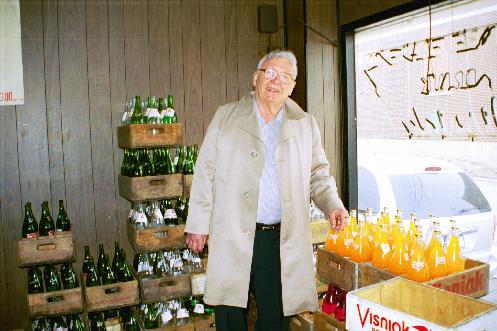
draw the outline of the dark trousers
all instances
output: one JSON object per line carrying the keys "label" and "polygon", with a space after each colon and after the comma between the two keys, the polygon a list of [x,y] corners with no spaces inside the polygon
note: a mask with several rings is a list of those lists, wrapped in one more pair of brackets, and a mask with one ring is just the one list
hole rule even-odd
{"label": "dark trousers", "polygon": [[[289,317],[283,316],[281,281],[280,254],[280,231],[277,229],[268,231],[256,230],[253,252],[250,280],[250,288],[254,295],[256,302],[258,318],[255,327],[255,331],[289,331]],[[248,308],[244,308],[228,306],[215,306],[216,331],[242,331],[247,330],[247,316]]]}

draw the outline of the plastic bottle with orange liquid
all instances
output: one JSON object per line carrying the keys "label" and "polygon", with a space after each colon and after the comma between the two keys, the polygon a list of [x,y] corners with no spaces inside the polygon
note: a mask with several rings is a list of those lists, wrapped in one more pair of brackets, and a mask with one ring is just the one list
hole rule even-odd
{"label": "plastic bottle with orange liquid", "polygon": [[418,233],[416,236],[416,241],[414,245],[413,255],[411,255],[407,272],[407,278],[414,281],[419,282],[424,282],[430,279],[428,264],[426,260],[425,255],[424,243],[422,235]]}

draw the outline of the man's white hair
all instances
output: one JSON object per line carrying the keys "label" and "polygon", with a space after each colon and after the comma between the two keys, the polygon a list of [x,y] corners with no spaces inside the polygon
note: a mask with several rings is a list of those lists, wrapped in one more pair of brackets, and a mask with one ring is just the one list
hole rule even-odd
{"label": "man's white hair", "polygon": [[293,52],[289,50],[283,50],[279,49],[277,50],[272,51],[264,56],[259,62],[257,69],[261,69],[264,63],[269,60],[274,59],[283,58],[288,60],[292,65],[292,77],[295,81],[298,72],[297,67],[297,61],[295,56]]}

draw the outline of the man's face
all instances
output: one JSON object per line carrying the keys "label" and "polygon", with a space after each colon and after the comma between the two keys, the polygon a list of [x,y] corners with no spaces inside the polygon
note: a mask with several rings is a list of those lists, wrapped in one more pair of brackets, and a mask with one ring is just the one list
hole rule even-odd
{"label": "man's face", "polygon": [[284,103],[284,102],[292,92],[295,85],[294,81],[290,79],[285,84],[280,80],[279,73],[292,73],[292,65],[290,61],[284,58],[279,58],[275,59],[271,59],[267,61],[262,65],[261,69],[272,68],[279,72],[274,79],[270,80],[265,78],[265,72],[261,70],[257,70],[254,74],[253,79],[253,84],[255,88],[255,93],[262,102],[270,104],[280,105]]}

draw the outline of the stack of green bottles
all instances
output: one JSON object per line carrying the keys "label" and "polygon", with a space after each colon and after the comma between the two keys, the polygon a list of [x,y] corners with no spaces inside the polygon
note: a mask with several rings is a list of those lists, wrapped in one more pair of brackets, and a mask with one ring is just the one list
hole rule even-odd
{"label": "stack of green bottles", "polygon": [[102,331],[107,330],[105,322],[110,319],[115,319],[117,318],[119,322],[120,330],[125,331],[136,331],[140,330],[137,317],[133,311],[130,307],[125,307],[120,309],[114,310],[109,310],[101,312],[92,312],[88,314],[88,318],[90,326],[90,331]]}
{"label": "stack of green bottles", "polygon": [[42,206],[42,212],[39,224],[33,214],[31,202],[27,202],[25,205],[25,212],[22,229],[22,238],[29,238],[34,239],[45,236],[53,236],[56,232],[71,231],[71,223],[64,207],[63,200],[59,200],[59,208],[57,217],[55,223],[52,217],[49,208],[48,201],[43,201]]}
{"label": "stack of green bottles", "polygon": [[28,293],[33,294],[58,291],[64,289],[71,289],[79,287],[79,284],[71,262],[66,262],[61,264],[60,269],[60,277],[55,265],[51,264],[45,265],[43,271],[43,276],[40,269],[38,266],[29,267],[28,272]]}
{"label": "stack of green bottles", "polygon": [[49,318],[43,318],[32,321],[32,331],[49,331],[56,330],[79,331],[85,331],[89,329],[78,315],[74,314],[75,315],[59,316],[53,316]]}
{"label": "stack of green bottles", "polygon": [[122,117],[122,125],[133,124],[167,124],[178,123],[178,118],[174,107],[172,95],[168,95],[167,99],[165,98],[157,98],[154,96],[148,96],[145,100],[141,100],[141,96],[136,96],[127,102],[125,111]]}
{"label": "stack of green bottles", "polygon": [[124,152],[123,162],[121,168],[121,175],[131,177],[166,175],[180,173],[187,175],[193,174],[198,153],[198,145],[184,146],[180,145],[177,149],[175,157],[173,157],[169,149],[165,148],[139,149],[125,149]]}
{"label": "stack of green bottles", "polygon": [[115,242],[115,249],[112,263],[110,263],[108,255],[105,253],[103,244],[99,244],[98,259],[96,267],[95,265],[94,260],[90,253],[89,245],[84,246],[84,256],[82,268],[83,277],[85,277],[87,287],[90,287],[130,281],[134,279],[131,269],[126,259],[126,254],[120,247],[119,242]]}

